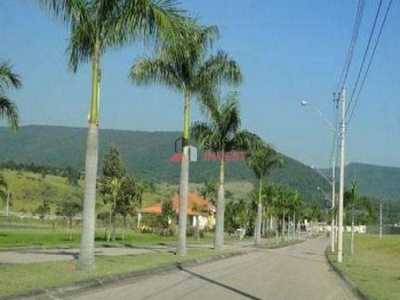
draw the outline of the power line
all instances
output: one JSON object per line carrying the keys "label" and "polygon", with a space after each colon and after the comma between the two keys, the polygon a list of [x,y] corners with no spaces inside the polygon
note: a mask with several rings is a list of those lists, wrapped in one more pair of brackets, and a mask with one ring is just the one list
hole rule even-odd
{"label": "power line", "polygon": [[348,74],[351,64],[354,53],[354,51],[358,38],[359,33],[365,5],[365,0],[359,0],[357,10],[353,27],[353,30],[351,39],[347,54],[345,63],[343,67],[338,86],[337,89],[337,93],[345,83],[347,79]]}
{"label": "power line", "polygon": [[346,117],[348,112],[348,111],[352,104],[353,99],[362,73],[367,56],[375,30],[377,22],[380,12],[383,1],[384,0],[380,0],[377,11],[375,15],[374,22],[372,27],[370,33],[366,49],[365,49],[362,61],[357,77],[356,82],[353,88],[349,103],[346,109]]}
{"label": "power line", "polygon": [[393,0],[390,0],[390,1],[386,10],[385,15],[380,28],[376,42],[368,64],[367,69],[365,73],[359,90],[353,107],[348,121],[348,127],[353,116],[357,105],[359,100],[360,95],[371,66],[377,47],[387,19],[388,15],[390,11]]}

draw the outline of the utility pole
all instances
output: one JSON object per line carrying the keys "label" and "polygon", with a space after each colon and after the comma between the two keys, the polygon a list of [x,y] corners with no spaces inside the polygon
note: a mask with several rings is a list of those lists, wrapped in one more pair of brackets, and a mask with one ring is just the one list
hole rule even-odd
{"label": "utility pole", "polygon": [[382,209],[382,201],[380,201],[380,220],[379,233],[379,237],[382,238],[383,230]]}
{"label": "utility pole", "polygon": [[345,88],[342,86],[342,90],[339,96],[340,97],[341,111],[340,134],[339,132],[340,144],[340,178],[339,197],[338,218],[339,216],[338,225],[338,253],[337,262],[340,263],[342,262],[343,250],[343,207],[344,185],[344,177],[345,155],[345,109],[346,111],[345,102]]}
{"label": "utility pole", "polygon": [[335,203],[335,188],[336,182],[335,178],[336,158],[334,154],[332,157],[332,201],[331,206],[332,210],[331,223],[331,252],[333,253],[335,250],[335,217],[334,213]]}

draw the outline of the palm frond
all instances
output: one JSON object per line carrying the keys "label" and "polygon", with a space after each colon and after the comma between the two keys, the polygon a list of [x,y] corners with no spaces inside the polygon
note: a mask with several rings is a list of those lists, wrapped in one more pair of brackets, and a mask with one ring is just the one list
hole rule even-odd
{"label": "palm frond", "polygon": [[146,42],[153,41],[162,44],[162,41],[168,40],[182,25],[186,21],[187,17],[184,15],[184,11],[178,8],[179,2],[175,0],[122,0],[121,11],[123,12],[122,17],[117,20],[115,20],[114,33],[119,39],[122,44],[140,39]]}
{"label": "palm frond", "polygon": [[84,12],[87,6],[87,0],[36,0],[39,4],[42,9],[48,11],[61,20],[66,23],[69,24],[76,22],[76,20],[82,18],[82,12]]}
{"label": "palm frond", "polygon": [[12,65],[8,62],[0,62],[0,93],[4,93],[6,89],[12,87],[17,89],[22,87],[22,84],[21,79],[19,75],[13,71],[13,69]]}
{"label": "palm frond", "polygon": [[198,82],[205,82],[208,84],[219,85],[222,83],[226,83],[234,85],[238,85],[242,83],[243,77],[239,66],[237,62],[228,56],[227,52],[219,51],[216,55],[211,56],[204,64],[200,69],[198,73]]}
{"label": "palm frond", "polygon": [[263,144],[259,146],[257,150],[254,150],[247,153],[246,158],[246,162],[247,166],[251,169],[258,179],[264,178],[272,169],[277,167],[281,167],[283,162],[277,152],[269,145],[263,143]]}
{"label": "palm frond", "polygon": [[249,152],[253,149],[256,149],[261,148],[264,143],[262,139],[257,135],[246,130],[242,130],[238,132],[237,131],[231,142],[232,148],[232,150],[239,150]]}
{"label": "palm frond", "polygon": [[77,23],[72,26],[71,30],[71,34],[68,45],[67,49],[67,53],[69,53],[69,66],[73,72],[76,72],[80,63],[84,63],[88,62],[92,59],[94,51],[96,40],[96,31],[98,30],[94,21],[83,21]]}
{"label": "palm frond", "polygon": [[215,132],[211,126],[205,122],[195,122],[191,127],[190,132],[191,134],[191,138],[195,140],[200,148],[204,148],[208,143],[211,148],[212,149],[206,149],[208,150],[217,151],[221,149],[214,149],[216,145],[215,146],[215,142],[217,139],[215,133]]}
{"label": "palm frond", "polygon": [[218,30],[215,26],[207,27],[199,25],[197,20],[188,20],[190,21],[183,22],[181,26],[170,36],[168,41],[163,42],[160,48],[160,57],[166,60],[177,62],[178,64],[183,62],[185,66],[190,69],[190,73],[194,75],[197,71],[199,65],[203,63],[207,51],[212,45],[214,41],[218,36]]}
{"label": "palm frond", "polygon": [[168,87],[171,87],[180,90],[183,88],[182,83],[179,76],[176,72],[172,65],[165,61],[160,59],[153,60],[148,58],[144,58],[137,61],[131,68],[129,76],[132,82],[139,85],[146,85],[152,83],[161,83]]}
{"label": "palm frond", "polygon": [[3,95],[0,94],[0,117],[4,119],[4,117],[7,121],[11,129],[15,130],[19,129],[18,128],[19,121],[18,110],[15,104],[10,100]]}

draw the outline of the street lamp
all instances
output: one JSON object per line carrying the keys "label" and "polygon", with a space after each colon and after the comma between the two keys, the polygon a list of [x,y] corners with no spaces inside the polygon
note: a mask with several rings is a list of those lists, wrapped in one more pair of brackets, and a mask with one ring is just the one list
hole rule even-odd
{"label": "street lamp", "polygon": [[[336,130],[319,110],[312,106],[306,101],[299,102],[303,106],[309,106],[313,108],[324,120],[339,138],[340,152],[340,178],[338,212],[338,241],[337,262],[340,263],[342,262],[343,250],[343,208],[344,182],[344,176],[345,154],[345,144],[346,122],[345,123],[346,107],[345,103],[346,101],[345,92],[345,88],[346,87],[342,86],[340,91],[339,96],[335,101],[340,105],[341,114],[340,119],[339,130]],[[332,157],[332,165],[334,160],[334,157]],[[335,185],[333,183],[332,190],[333,190]],[[335,168],[332,168],[333,173]]]}
{"label": "street lamp", "polygon": [[[322,176],[331,186],[332,190],[331,201],[331,205],[332,211],[334,211],[335,205],[335,198],[336,193],[335,188],[336,183],[335,176],[336,164],[336,160],[335,151],[332,151],[331,163],[332,173],[332,180],[330,180],[321,172],[317,169],[312,166],[310,167],[314,170],[318,172],[318,174]],[[330,122],[323,114],[323,113],[309,102],[304,100],[300,102],[300,105],[304,107],[311,107],[325,122],[332,131],[335,139],[338,134],[338,132],[335,128]],[[335,218],[332,217],[331,224],[331,239],[330,244],[332,254],[335,250]]]}

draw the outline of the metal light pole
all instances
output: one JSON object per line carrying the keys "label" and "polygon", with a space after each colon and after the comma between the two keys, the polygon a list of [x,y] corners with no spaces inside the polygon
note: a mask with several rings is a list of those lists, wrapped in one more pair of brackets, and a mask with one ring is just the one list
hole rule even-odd
{"label": "metal light pole", "polygon": [[341,112],[340,131],[339,137],[340,143],[340,178],[339,197],[338,218],[339,216],[338,223],[338,253],[337,262],[340,263],[342,262],[343,250],[343,211],[344,177],[345,155],[345,109],[346,111],[345,104],[345,89],[343,86],[340,95]]}
{"label": "metal light pole", "polygon": [[[336,175],[335,177],[336,169],[336,161],[335,150],[334,152],[333,150],[331,159],[332,175],[332,180],[330,180],[322,173],[319,170],[312,167],[315,171],[316,169],[320,175],[330,184],[332,188],[331,203],[332,212],[334,212],[336,199]],[[333,132],[336,138],[338,132],[336,128],[332,126],[332,125],[327,118],[323,115],[321,111],[315,107],[310,103],[306,101],[301,101],[300,104],[302,106],[308,106],[315,110],[319,116],[323,119],[328,126]],[[332,254],[335,250],[335,220],[334,216],[332,216],[331,223],[331,239],[330,244]]]}
{"label": "metal light pole", "polygon": [[331,252],[333,253],[335,250],[335,216],[334,212],[335,210],[335,206],[336,190],[335,192],[336,186],[335,170],[336,168],[336,157],[333,153],[332,160],[332,197],[331,202],[332,200],[331,207],[332,211],[331,224]]}

